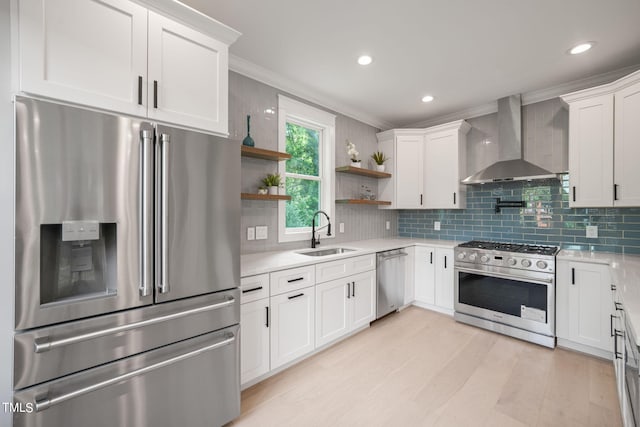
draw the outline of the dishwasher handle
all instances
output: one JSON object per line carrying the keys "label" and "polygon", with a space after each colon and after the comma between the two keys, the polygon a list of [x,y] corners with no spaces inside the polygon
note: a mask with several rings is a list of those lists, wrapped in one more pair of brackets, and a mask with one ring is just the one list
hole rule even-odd
{"label": "dishwasher handle", "polygon": [[383,262],[386,261],[397,258],[408,256],[408,254],[406,253],[399,253],[397,254],[386,256],[383,255],[379,256],[379,260]]}

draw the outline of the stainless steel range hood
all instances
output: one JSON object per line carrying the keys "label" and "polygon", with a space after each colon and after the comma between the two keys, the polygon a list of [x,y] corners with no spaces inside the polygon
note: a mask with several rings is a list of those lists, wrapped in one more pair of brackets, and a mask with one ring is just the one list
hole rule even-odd
{"label": "stainless steel range hood", "polygon": [[480,184],[493,182],[558,178],[556,174],[533,164],[523,159],[521,120],[521,99],[520,94],[498,99],[498,125],[499,161],[462,180],[462,184]]}

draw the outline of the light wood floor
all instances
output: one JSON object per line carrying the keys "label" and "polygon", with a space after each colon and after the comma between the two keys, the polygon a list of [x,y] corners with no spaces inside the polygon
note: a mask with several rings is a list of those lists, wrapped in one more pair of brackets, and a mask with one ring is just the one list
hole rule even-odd
{"label": "light wood floor", "polygon": [[552,350],[456,322],[450,317],[411,306],[403,311],[374,323],[372,327],[242,392],[242,415],[230,425],[235,426],[567,426],[621,426],[613,366],[610,362],[561,349]]}

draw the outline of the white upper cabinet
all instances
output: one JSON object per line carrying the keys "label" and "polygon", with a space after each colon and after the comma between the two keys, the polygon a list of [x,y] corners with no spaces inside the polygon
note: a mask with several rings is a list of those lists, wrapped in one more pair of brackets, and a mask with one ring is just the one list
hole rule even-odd
{"label": "white upper cabinet", "polygon": [[638,159],[640,159],[640,78],[637,82],[616,92],[615,97],[615,127],[614,132],[615,136],[614,165],[614,206],[640,206],[640,167],[638,167]]}
{"label": "white upper cabinet", "polygon": [[640,123],[638,119],[640,112],[640,70],[612,83],[568,94],[561,97],[569,109],[569,200],[572,207],[640,206],[640,171],[636,165],[636,160],[640,154],[640,146],[637,142],[640,138]]}
{"label": "white upper cabinet", "polygon": [[392,201],[390,209],[436,209],[440,208],[455,209],[465,207],[465,186],[460,184],[466,161],[466,134],[471,127],[464,121],[458,121],[426,129],[394,129],[377,134],[380,152],[392,153],[388,172],[392,174],[391,179],[380,180],[378,186],[380,199]]}
{"label": "white upper cabinet", "polygon": [[392,173],[392,178],[380,180],[378,184],[379,199],[391,201],[392,205],[381,208],[402,209],[422,209],[423,197],[423,173],[424,131],[420,129],[396,129],[377,134],[379,144],[378,149],[392,158],[387,163],[388,168],[387,172]]}
{"label": "white upper cabinet", "polygon": [[129,0],[31,0],[18,2],[18,49],[20,61],[18,81],[20,92],[52,98],[101,109],[149,118],[164,122],[224,135],[228,134],[228,46],[238,37],[239,33],[176,2],[168,0],[157,0],[149,2],[159,14]]}
{"label": "white upper cabinet", "polygon": [[150,94],[148,116],[153,119],[211,131],[222,134],[228,133],[228,46],[212,38],[179,23],[153,12],[149,12],[148,90]]}
{"label": "white upper cabinet", "polygon": [[613,95],[605,95],[572,103],[569,109],[570,120],[569,125],[569,178],[570,190],[569,199],[571,207],[584,207],[611,206],[613,197]]}
{"label": "white upper cabinet", "polygon": [[146,91],[145,82],[147,71],[147,9],[126,0],[40,0],[40,1],[18,1],[20,68],[19,84],[22,92],[88,105],[135,115],[146,115]]}
{"label": "white upper cabinet", "polygon": [[459,209],[466,207],[466,186],[459,183],[465,172],[464,167],[466,160],[466,136],[471,126],[463,120],[427,129],[425,138],[424,161],[424,202],[423,207],[429,209]]}

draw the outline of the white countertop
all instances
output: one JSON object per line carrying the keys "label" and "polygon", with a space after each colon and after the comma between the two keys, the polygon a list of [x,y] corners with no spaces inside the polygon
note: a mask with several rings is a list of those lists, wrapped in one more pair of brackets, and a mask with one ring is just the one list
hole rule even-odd
{"label": "white countertop", "polygon": [[611,278],[613,283],[619,292],[626,315],[630,321],[633,331],[631,331],[636,340],[636,343],[640,343],[640,339],[636,331],[640,330],[640,255],[626,255],[610,253],[572,250],[562,250],[557,254],[557,259],[580,262],[585,262],[606,264],[610,266]]}
{"label": "white countertop", "polygon": [[241,256],[241,276],[244,277],[286,269],[321,263],[338,259],[368,254],[399,248],[417,245],[447,248],[451,249],[461,243],[460,241],[430,239],[408,238],[385,238],[348,242],[317,247],[318,250],[340,247],[356,249],[347,253],[317,257],[307,256],[299,253],[312,250],[308,248],[285,251],[264,252],[244,255]]}

